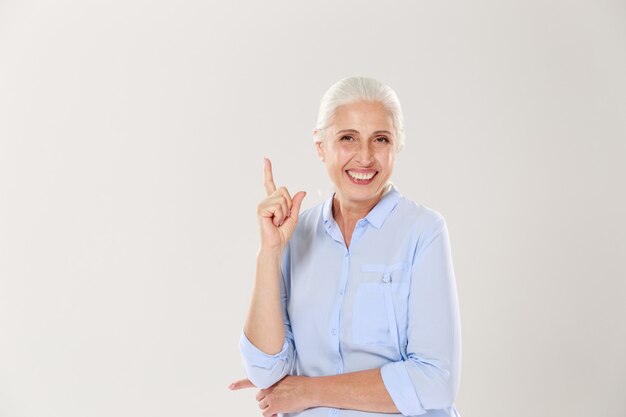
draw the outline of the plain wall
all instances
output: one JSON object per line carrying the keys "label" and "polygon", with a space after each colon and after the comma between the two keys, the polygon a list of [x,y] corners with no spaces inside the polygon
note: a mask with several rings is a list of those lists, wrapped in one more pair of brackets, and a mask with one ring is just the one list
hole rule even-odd
{"label": "plain wall", "polygon": [[584,416],[623,417],[626,413],[626,186],[626,4],[622,1],[306,1],[24,1],[0,1],[0,413],[1,417],[164,416],[260,416],[253,390],[229,392],[226,385],[243,376],[237,344],[251,294],[258,237],[256,206],[263,197],[263,156],[272,159],[276,184],[307,191],[303,210],[324,201],[333,186],[315,153],[311,134],[322,94],[335,80],[352,75],[373,76],[393,87],[401,100],[406,121],[406,146],[399,156],[392,179],[402,194],[443,214],[448,223],[462,319],[462,380],[457,405],[462,417]]}

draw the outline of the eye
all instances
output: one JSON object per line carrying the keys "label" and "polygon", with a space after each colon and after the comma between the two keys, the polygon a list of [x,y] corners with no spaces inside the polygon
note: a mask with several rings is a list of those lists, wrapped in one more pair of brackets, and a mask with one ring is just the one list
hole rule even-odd
{"label": "eye", "polygon": [[348,135],[344,135],[346,136],[343,136],[339,139],[342,140],[343,140],[347,138],[348,141],[352,139],[352,136]]}
{"label": "eye", "polygon": [[[387,143],[389,143],[389,139],[383,136],[380,136],[375,139],[375,140],[382,143],[382,142]],[[380,140],[381,139],[383,140]]]}

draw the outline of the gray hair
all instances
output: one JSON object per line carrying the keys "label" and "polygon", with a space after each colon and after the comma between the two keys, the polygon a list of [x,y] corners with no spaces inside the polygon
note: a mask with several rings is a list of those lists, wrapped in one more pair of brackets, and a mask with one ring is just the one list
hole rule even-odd
{"label": "gray hair", "polygon": [[321,100],[316,127],[318,133],[314,137],[315,142],[323,141],[326,136],[326,130],[330,125],[338,107],[342,105],[357,101],[369,101],[381,103],[390,113],[392,118],[395,131],[395,135],[398,143],[397,148],[398,152],[404,145],[404,121],[401,106],[398,98],[395,92],[388,86],[372,78],[364,77],[349,77],[340,80],[334,84],[326,91]]}

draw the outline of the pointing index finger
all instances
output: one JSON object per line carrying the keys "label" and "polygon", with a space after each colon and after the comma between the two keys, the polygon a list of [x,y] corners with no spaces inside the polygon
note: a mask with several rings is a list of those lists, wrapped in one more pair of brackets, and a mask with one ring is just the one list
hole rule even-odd
{"label": "pointing index finger", "polygon": [[271,163],[269,159],[268,158],[264,158],[265,162],[264,163],[264,173],[265,179],[264,183],[267,194],[268,195],[272,194],[276,189],[276,187],[273,181],[273,177]]}

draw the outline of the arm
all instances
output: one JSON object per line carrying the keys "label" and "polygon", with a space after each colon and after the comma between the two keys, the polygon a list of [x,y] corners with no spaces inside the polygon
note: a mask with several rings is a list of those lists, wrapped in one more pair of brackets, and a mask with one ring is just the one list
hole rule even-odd
{"label": "arm", "polygon": [[450,407],[454,402],[460,381],[460,363],[461,343],[460,320],[456,287],[448,231],[445,221],[442,217],[422,245],[419,245],[413,261],[409,303],[407,360],[389,363],[381,367],[381,375],[387,389],[401,413],[405,415],[420,415],[430,410]]}
{"label": "arm", "polygon": [[295,352],[293,337],[286,311],[287,292],[280,265],[281,257],[285,258],[286,267],[289,271],[289,253],[287,249],[283,255],[271,251],[267,252],[260,248],[257,257],[257,273],[250,307],[240,341],[240,350],[247,376],[256,386],[264,388],[272,385],[288,374],[293,364]]}
{"label": "arm", "polygon": [[[261,244],[257,256],[256,274],[251,303],[240,340],[240,349],[246,374],[257,387],[268,387],[282,378],[290,371],[293,364],[295,351],[293,338],[286,310],[287,293],[285,279],[285,275],[290,273],[289,241],[296,228],[302,200],[306,193],[301,191],[292,198],[285,187],[277,189],[274,183],[270,159],[265,158],[264,165],[265,185],[267,196],[257,207],[261,238]],[[286,264],[281,272],[281,261]]]}
{"label": "arm", "polygon": [[[315,377],[295,376],[288,376],[268,388],[259,390],[256,398],[265,417],[275,416],[279,413],[299,412],[312,407],[328,407],[384,413],[399,413],[385,387],[380,374],[380,368],[350,373],[330,376]],[[240,380],[230,385],[230,389],[237,389],[250,388],[256,386],[249,380]]]}
{"label": "arm", "polygon": [[281,312],[280,293],[280,268],[282,253],[278,250],[269,250],[261,248],[257,251],[256,266],[256,275],[251,302],[244,328],[244,333],[250,342],[263,351],[271,355],[278,353],[282,350],[285,336]]}
{"label": "arm", "polygon": [[395,405],[384,384],[379,369],[372,369],[337,375],[309,378],[308,382],[309,402],[309,407],[315,407],[320,406],[383,413],[398,413],[399,411]]}

